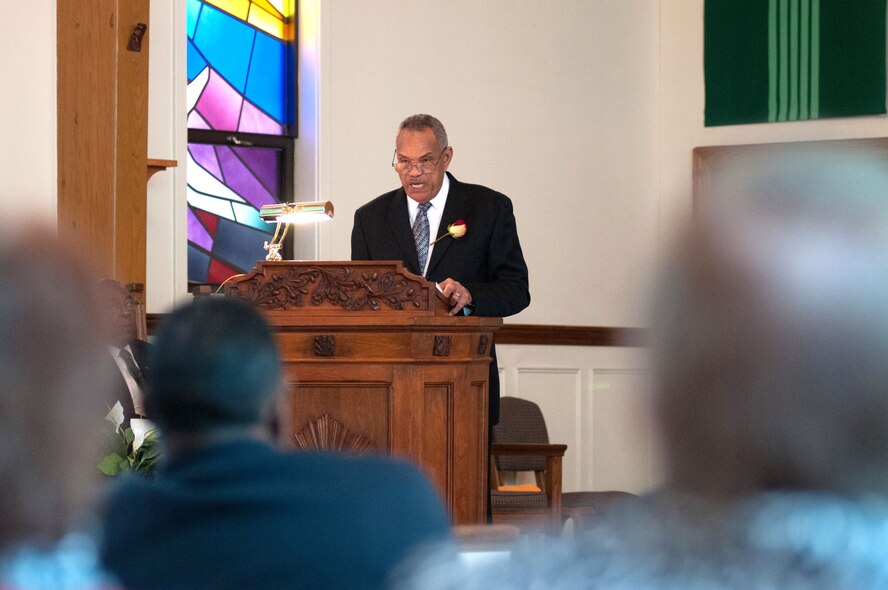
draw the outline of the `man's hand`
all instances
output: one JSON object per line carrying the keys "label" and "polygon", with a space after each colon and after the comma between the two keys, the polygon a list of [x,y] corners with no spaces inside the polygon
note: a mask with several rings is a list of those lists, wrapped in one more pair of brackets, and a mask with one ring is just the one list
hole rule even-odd
{"label": "man's hand", "polygon": [[466,305],[471,305],[473,301],[471,293],[460,283],[450,278],[448,278],[438,283],[438,287],[444,295],[448,297],[452,307],[448,315],[455,315],[461,312]]}

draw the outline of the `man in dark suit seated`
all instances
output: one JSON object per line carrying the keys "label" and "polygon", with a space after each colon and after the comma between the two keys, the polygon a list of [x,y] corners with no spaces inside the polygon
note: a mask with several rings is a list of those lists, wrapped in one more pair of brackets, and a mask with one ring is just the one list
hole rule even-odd
{"label": "man in dark suit seated", "polygon": [[145,386],[148,373],[148,352],[151,345],[137,338],[134,310],[136,303],[132,295],[123,285],[112,279],[103,279],[97,286],[97,306],[101,314],[101,322],[113,365],[116,369],[112,371],[114,378],[113,388],[117,399],[120,403],[124,414],[124,428],[128,427],[132,418],[140,418],[148,416],[144,404]]}
{"label": "man in dark suit seated", "polygon": [[286,421],[279,355],[270,328],[255,310],[232,300],[214,298],[195,302],[176,311],[165,320],[152,354],[153,370],[146,400],[149,411],[159,427],[167,456],[155,479],[130,477],[111,495],[106,512],[102,559],[128,589],[212,589],[381,588],[393,567],[420,545],[449,540],[449,522],[429,481],[414,467],[384,458],[356,458],[338,454],[282,453],[271,442],[281,420]]}

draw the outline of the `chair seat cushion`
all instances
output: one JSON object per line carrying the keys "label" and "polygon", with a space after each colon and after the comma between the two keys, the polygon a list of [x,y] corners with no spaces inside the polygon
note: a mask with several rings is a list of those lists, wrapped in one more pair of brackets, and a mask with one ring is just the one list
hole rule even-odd
{"label": "chair seat cushion", "polygon": [[518,484],[514,485],[502,485],[498,486],[497,491],[504,492],[529,492],[540,493],[542,492],[541,488],[534,484]]}

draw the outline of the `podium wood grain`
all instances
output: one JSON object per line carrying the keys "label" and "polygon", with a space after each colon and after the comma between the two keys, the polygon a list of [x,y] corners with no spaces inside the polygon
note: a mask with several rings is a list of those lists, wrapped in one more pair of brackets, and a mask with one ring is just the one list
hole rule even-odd
{"label": "podium wood grain", "polygon": [[485,522],[488,363],[493,334],[501,324],[501,318],[450,317],[447,303],[439,297],[433,283],[407,272],[399,262],[259,262],[252,272],[226,284],[225,295],[248,301],[260,308],[276,333],[285,367],[291,419],[286,434],[291,443],[328,437],[330,447],[348,450],[356,443],[412,462],[423,468],[438,488],[455,524],[472,524]]}

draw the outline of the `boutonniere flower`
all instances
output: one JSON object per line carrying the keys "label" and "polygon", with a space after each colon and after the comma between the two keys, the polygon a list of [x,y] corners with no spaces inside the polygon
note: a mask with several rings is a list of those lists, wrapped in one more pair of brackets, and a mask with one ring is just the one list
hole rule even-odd
{"label": "boutonniere flower", "polygon": [[454,239],[462,238],[467,233],[467,227],[465,221],[460,219],[447,226],[447,233],[443,234],[430,243],[433,244],[448,236]]}

